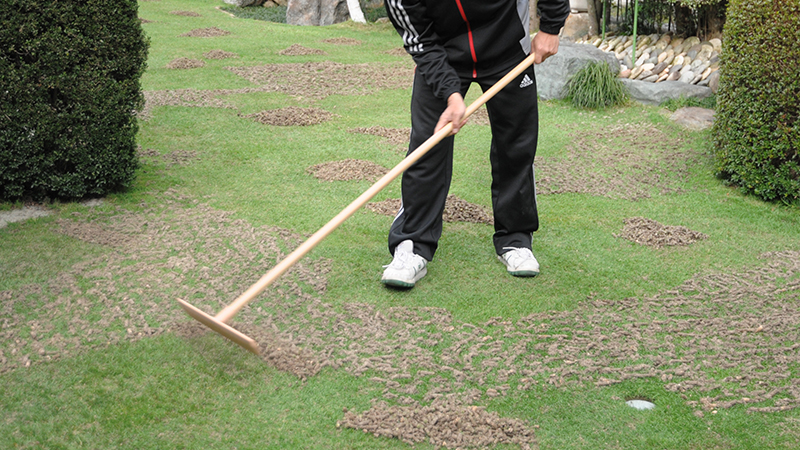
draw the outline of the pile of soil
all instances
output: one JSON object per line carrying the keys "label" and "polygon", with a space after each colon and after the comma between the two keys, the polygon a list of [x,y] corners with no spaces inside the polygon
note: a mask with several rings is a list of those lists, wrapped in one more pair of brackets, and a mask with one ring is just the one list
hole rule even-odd
{"label": "pile of soil", "polygon": [[171,61],[167,64],[166,68],[171,69],[187,69],[200,68],[205,66],[205,62],[201,60],[197,60],[188,58],[181,57]]}
{"label": "pile of soil", "polygon": [[[542,195],[565,193],[579,193],[618,199],[636,200],[650,197],[655,194],[682,193],[682,184],[689,172],[688,168],[699,159],[698,150],[683,149],[683,140],[666,135],[659,129],[650,126],[623,122],[597,130],[584,129],[571,133],[572,141],[566,150],[566,155],[553,157],[536,157],[537,193]],[[636,152],[624,149],[634,148]]]}
{"label": "pile of soil", "polygon": [[694,231],[682,226],[665,226],[654,220],[641,217],[624,218],[624,226],[621,234],[614,236],[627,239],[638,244],[658,248],[666,246],[686,246],[698,241],[703,240],[709,237],[702,233]]}
{"label": "pile of soil", "polygon": [[384,138],[390,145],[400,146],[403,151],[407,150],[407,149],[411,128],[388,128],[380,126],[372,126],[374,127],[360,128],[354,128],[347,131],[354,133],[373,135]]}
{"label": "pile of soil", "polygon": [[194,29],[178,36],[182,37],[215,37],[226,36],[230,34],[230,32],[216,27],[210,27],[208,28]]}
{"label": "pile of soil", "polygon": [[225,68],[253,83],[265,91],[282,92],[295,97],[309,99],[323,99],[330,95],[371,95],[377,90],[410,88],[414,66],[406,63],[386,64],[344,64],[328,61],[299,63],[273,64],[249,67],[227,67]]}
{"label": "pile of soil", "polygon": [[258,122],[266,125],[281,126],[305,126],[316,125],[333,119],[336,115],[319,108],[304,108],[292,106],[273,110],[269,110],[244,116],[244,117],[253,119]]}
{"label": "pile of soil", "polygon": [[330,44],[351,46],[354,45],[360,45],[361,41],[356,39],[343,37],[339,37],[335,38],[324,39],[322,42]]}
{"label": "pile of soil", "polygon": [[401,56],[403,57],[407,56],[411,56],[405,51],[405,49],[401,47],[402,48],[395,48],[382,52],[393,56]]}
{"label": "pile of soil", "polygon": [[305,47],[299,44],[292,44],[291,46],[285,49],[278,52],[278,54],[286,56],[291,56],[314,55],[326,55],[327,53],[321,50]]}
{"label": "pile of soil", "polygon": [[143,120],[148,120],[151,116],[153,109],[162,106],[204,107],[224,108],[233,109],[233,106],[217,97],[227,95],[231,92],[219,90],[215,91],[211,90],[206,91],[191,89],[179,89],[177,90],[147,91],[143,91],[143,95],[145,99],[145,106],[139,113],[139,117]]}
{"label": "pile of soil", "polygon": [[536,444],[534,432],[523,421],[501,417],[496,413],[486,411],[484,407],[466,406],[457,401],[437,399],[429,406],[392,406],[383,401],[378,402],[366,412],[359,414],[347,411],[341,421],[336,425],[357,429],[380,436],[397,438],[411,445],[426,441],[435,446],[450,448],[476,447],[485,448],[501,444],[517,444],[524,449]]}
{"label": "pile of soil", "polygon": [[342,181],[361,180],[376,181],[389,171],[385,168],[373,162],[353,159],[344,159],[346,160],[334,161],[315,165],[308,168],[306,171],[316,178],[325,181]]}
{"label": "pile of soil", "polygon": [[219,49],[216,49],[203,53],[203,57],[207,59],[218,60],[226,59],[231,58],[238,58],[238,55],[235,53],[226,51]]}
{"label": "pile of soil", "polygon": [[180,10],[176,11],[172,11],[168,14],[179,15],[177,16],[197,17],[202,17],[199,13],[191,11],[183,11]]}
{"label": "pile of soil", "polygon": [[[443,217],[444,222],[457,222],[480,223],[494,225],[493,216],[482,206],[470,203],[452,194],[447,196]],[[368,203],[365,207],[371,211],[382,215],[395,216],[401,207],[401,199],[388,199],[383,201]]]}

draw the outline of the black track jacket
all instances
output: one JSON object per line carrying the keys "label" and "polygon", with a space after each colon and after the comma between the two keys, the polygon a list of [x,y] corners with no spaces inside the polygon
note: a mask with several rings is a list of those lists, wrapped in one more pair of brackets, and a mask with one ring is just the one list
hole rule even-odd
{"label": "black track jacket", "polygon": [[[418,71],[432,88],[437,98],[447,99],[451,94],[460,91],[460,77],[471,78],[494,75],[517,63],[530,53],[529,18],[529,0],[385,0],[385,6],[391,22],[402,37],[405,49],[415,60]],[[569,0],[537,0],[540,19],[540,30],[549,34],[558,34],[570,11]]]}

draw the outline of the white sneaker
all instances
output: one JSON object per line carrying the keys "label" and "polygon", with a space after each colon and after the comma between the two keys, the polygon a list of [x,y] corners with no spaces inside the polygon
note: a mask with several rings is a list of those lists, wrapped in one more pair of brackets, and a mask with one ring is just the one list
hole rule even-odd
{"label": "white sneaker", "polygon": [[506,265],[508,273],[514,276],[521,277],[532,277],[539,274],[539,264],[530,249],[524,248],[504,247],[503,250],[510,250],[498,256],[498,259]]}
{"label": "white sneaker", "polygon": [[405,240],[395,248],[394,257],[391,263],[385,267],[381,280],[382,283],[389,286],[410,288],[414,286],[416,282],[426,275],[427,271],[427,260],[423,257],[413,253],[413,242],[410,240]]}

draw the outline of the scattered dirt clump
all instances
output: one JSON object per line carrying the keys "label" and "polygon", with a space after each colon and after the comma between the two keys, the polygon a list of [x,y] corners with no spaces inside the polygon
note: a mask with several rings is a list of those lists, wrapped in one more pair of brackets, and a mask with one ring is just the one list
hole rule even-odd
{"label": "scattered dirt clump", "polygon": [[189,69],[200,68],[205,66],[205,62],[201,60],[197,60],[183,57],[172,60],[165,68],[172,69]]}
{"label": "scattered dirt clump", "polygon": [[253,119],[258,122],[266,125],[279,126],[306,126],[315,125],[332,120],[336,115],[319,108],[304,108],[291,106],[272,110],[264,111],[257,113],[244,116],[244,117]]}
{"label": "scattered dirt clump", "polygon": [[226,93],[225,91],[206,91],[191,89],[180,89],[176,90],[148,91],[142,91],[146,102],[143,108],[139,113],[139,117],[143,120],[147,120],[152,117],[152,110],[157,107],[164,106],[201,107],[209,107],[233,109],[232,105],[217,97]]}
{"label": "scattered dirt clump", "polygon": [[219,49],[215,49],[204,53],[203,57],[214,60],[219,60],[231,58],[238,58],[238,55],[235,53],[226,51]]}
{"label": "scattered dirt clump", "polygon": [[534,432],[521,420],[500,417],[497,413],[486,411],[484,407],[462,405],[458,402],[446,400],[437,400],[427,406],[416,405],[410,406],[390,405],[383,401],[377,402],[368,411],[358,414],[348,411],[337,425],[360,430],[378,436],[397,438],[410,445],[426,441],[435,446],[442,446],[448,448],[463,448],[467,447],[488,448],[500,444],[518,444],[522,448],[529,448],[536,443]]}
{"label": "scattered dirt clump", "polygon": [[348,130],[349,132],[354,133],[373,135],[381,137],[388,141],[389,144],[396,146],[402,146],[403,151],[407,150],[410,132],[410,128],[388,128],[380,126],[372,126],[374,127],[362,128],[356,128]]}
{"label": "scattered dirt clump", "polygon": [[274,64],[249,67],[227,67],[225,68],[259,86],[262,91],[281,92],[299,98],[323,99],[331,95],[372,95],[376,90],[389,89],[400,89],[410,87],[413,76],[413,64],[402,63],[386,64],[345,64],[326,61],[317,62]]}
{"label": "scattered dirt clump", "polygon": [[[443,217],[444,222],[457,222],[480,223],[494,225],[493,216],[482,206],[470,203],[452,194],[447,196]],[[401,207],[401,199],[388,199],[383,201],[368,203],[365,207],[374,212],[383,215],[395,216]]]}
{"label": "scattered dirt clump", "polygon": [[314,177],[324,181],[340,181],[361,180],[376,181],[389,171],[385,168],[373,162],[353,159],[346,159],[339,161],[334,161],[315,165],[308,168],[307,172],[313,175]]}
{"label": "scattered dirt clump", "polygon": [[140,23],[144,24],[149,23],[154,23],[154,21],[142,18],[140,18]]}
{"label": "scattered dirt clump", "polygon": [[393,56],[410,56],[407,51],[403,48],[401,47],[399,48],[395,48],[382,52]]}
{"label": "scattered dirt clump", "polygon": [[342,37],[333,38],[325,39],[322,42],[335,45],[345,45],[347,46],[360,45],[362,41],[352,38]]}
{"label": "scattered dirt clump", "polygon": [[[224,212],[169,192],[161,193],[163,205],[141,205],[141,212],[93,210],[87,213],[73,213],[74,218],[55,221],[55,231],[83,241],[113,249],[93,258],[79,262],[66,271],[54,275],[48,284],[23,286],[12,291],[0,291],[0,374],[21,367],[52,360],[123,341],[133,341],[163,333],[173,328],[186,337],[209,332],[183,315],[173,298],[191,299],[192,303],[208,312],[216,313],[301,242],[303,237],[284,229],[265,227],[256,228]],[[261,301],[285,296],[287,302],[296,302],[295,295],[306,299],[321,295],[326,289],[329,260],[300,261],[261,297]],[[266,360],[301,377],[316,374],[324,362],[283,335],[277,336],[272,326],[253,331],[263,349]],[[236,322],[253,323],[249,307],[237,315]],[[174,325],[178,324],[193,323],[186,327]],[[256,315],[265,314],[258,307]]]}
{"label": "scattered dirt clump", "polygon": [[490,125],[489,117],[488,112],[485,106],[482,106],[473,113],[469,118],[467,123],[477,125]]}
{"label": "scattered dirt clump", "polygon": [[216,27],[212,27],[208,28],[195,29],[178,36],[182,37],[215,37],[226,36],[231,34],[230,32]]}
{"label": "scattered dirt clump", "polygon": [[655,194],[682,193],[682,182],[687,177],[690,167],[698,158],[697,152],[681,149],[683,140],[668,136],[660,130],[648,125],[620,123],[594,131],[584,129],[571,135],[573,139],[564,156],[552,157],[536,157],[537,194],[579,193],[618,199],[636,200],[650,197]]}
{"label": "scattered dirt clump", "polygon": [[198,13],[193,11],[188,11],[179,10],[175,11],[171,11],[169,14],[181,16],[194,17],[200,17],[202,16]]}
{"label": "scattered dirt clump", "polygon": [[641,217],[633,217],[624,220],[624,226],[621,234],[614,236],[624,238],[638,244],[658,248],[666,246],[687,246],[692,244],[697,241],[706,239],[709,237],[702,233],[694,231],[682,226],[669,226],[663,225],[654,220]]}
{"label": "scattered dirt clump", "polygon": [[292,56],[315,55],[326,55],[327,53],[322,50],[310,48],[303,46],[299,44],[292,44],[291,46],[285,49],[278,52],[278,54],[285,56]]}

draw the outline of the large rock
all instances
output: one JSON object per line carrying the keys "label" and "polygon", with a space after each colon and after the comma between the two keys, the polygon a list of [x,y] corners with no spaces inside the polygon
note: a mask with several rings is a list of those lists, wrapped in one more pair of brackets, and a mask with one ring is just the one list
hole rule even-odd
{"label": "large rock", "polygon": [[540,99],[545,100],[561,99],[566,95],[565,87],[569,79],[582,68],[591,62],[598,61],[604,61],[608,63],[612,73],[617,74],[620,70],[619,62],[612,53],[606,53],[591,45],[583,44],[577,44],[561,39],[557,54],[548,58],[544,63],[535,66],[537,89]]}
{"label": "large rock", "polygon": [[655,105],[659,105],[666,101],[671,99],[690,98],[696,98],[701,99],[709,96],[713,93],[710,88],[701,86],[693,85],[676,81],[665,81],[657,83],[649,83],[636,80],[622,79],[621,80],[628,90],[631,98],[642,103]]}
{"label": "large rock", "polygon": [[570,40],[575,41],[587,35],[596,34],[596,30],[592,29],[591,25],[591,21],[588,13],[572,13],[568,16],[560,36]]}
{"label": "large rock", "polygon": [[239,7],[254,6],[259,6],[264,3],[264,0],[224,0],[224,3],[232,5]]}
{"label": "large rock", "polygon": [[304,25],[321,26],[330,25],[346,21],[349,17],[348,9],[346,0],[288,0],[286,18],[287,24],[296,25]]}

